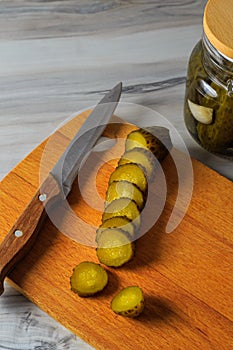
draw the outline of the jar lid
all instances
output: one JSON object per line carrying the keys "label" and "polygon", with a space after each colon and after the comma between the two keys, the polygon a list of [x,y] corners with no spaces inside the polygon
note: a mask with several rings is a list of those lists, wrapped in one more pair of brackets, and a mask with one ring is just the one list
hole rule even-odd
{"label": "jar lid", "polygon": [[209,0],[205,8],[204,17],[203,23],[204,31],[208,39],[215,48],[221,53],[231,59],[233,59],[233,0]]}

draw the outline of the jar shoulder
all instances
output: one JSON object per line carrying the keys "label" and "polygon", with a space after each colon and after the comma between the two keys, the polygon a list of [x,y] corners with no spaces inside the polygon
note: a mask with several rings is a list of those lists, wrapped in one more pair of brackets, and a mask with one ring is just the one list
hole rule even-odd
{"label": "jar shoulder", "polygon": [[202,41],[200,40],[195,46],[192,51],[189,58],[188,67],[187,79],[189,79],[193,80],[198,78],[199,77],[206,78],[204,77],[208,78],[208,76],[205,70],[203,63],[203,52]]}

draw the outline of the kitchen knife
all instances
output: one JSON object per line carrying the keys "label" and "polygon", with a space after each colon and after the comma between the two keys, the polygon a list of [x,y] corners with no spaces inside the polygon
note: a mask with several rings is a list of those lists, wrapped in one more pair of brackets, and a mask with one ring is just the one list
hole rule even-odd
{"label": "kitchen knife", "polygon": [[40,228],[47,216],[47,212],[56,204],[67,197],[72,187],[73,182],[78,173],[81,162],[83,158],[93,147],[101,135],[114,112],[120,98],[123,83],[119,83],[103,97],[103,99],[98,103],[77,133],[71,142],[40,187],[36,192],[32,199],[24,211],[14,224],[4,239],[0,246],[0,296],[4,290],[4,279],[19,261],[25,256],[32,246],[35,241]]}

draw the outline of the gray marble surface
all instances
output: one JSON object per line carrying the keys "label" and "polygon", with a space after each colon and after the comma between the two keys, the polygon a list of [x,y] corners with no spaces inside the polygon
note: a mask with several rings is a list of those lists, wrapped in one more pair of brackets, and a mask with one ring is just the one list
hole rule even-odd
{"label": "gray marble surface", "polygon": [[[193,47],[202,35],[202,15],[206,0],[161,0],[147,1],[89,0],[85,1],[66,0],[62,1],[42,0],[0,0],[0,178],[4,177],[14,166],[71,114],[93,105],[102,97],[104,93],[119,81],[123,81],[122,101],[140,104],[154,109],[170,120],[184,140],[192,156],[228,178],[233,178],[232,162],[218,158],[201,149],[191,138],[185,128],[183,120],[183,109],[184,87],[188,58]],[[91,347],[64,328],[7,285],[6,290],[0,301],[0,349],[50,350],[55,349],[90,349]]]}

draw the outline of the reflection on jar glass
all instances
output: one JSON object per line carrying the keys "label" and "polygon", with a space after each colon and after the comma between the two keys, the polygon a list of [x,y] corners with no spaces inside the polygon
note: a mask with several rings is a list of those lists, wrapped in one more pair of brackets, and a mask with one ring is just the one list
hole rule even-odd
{"label": "reflection on jar glass", "polygon": [[[193,138],[204,148],[213,153],[233,159],[233,34],[233,7],[232,0],[209,0],[206,7],[204,17],[204,32],[202,40],[200,40],[192,51],[189,61],[186,86],[184,113],[186,126]],[[224,6],[230,10],[223,11]]]}

